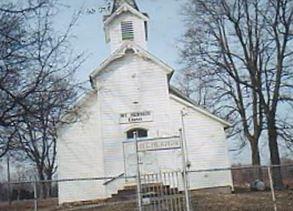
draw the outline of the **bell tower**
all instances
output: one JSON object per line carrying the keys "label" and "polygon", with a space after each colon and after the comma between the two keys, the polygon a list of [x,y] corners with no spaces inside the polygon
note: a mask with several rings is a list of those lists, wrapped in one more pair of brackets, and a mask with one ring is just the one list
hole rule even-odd
{"label": "bell tower", "polygon": [[120,48],[123,44],[128,43],[132,43],[138,45],[143,48],[147,50],[148,28],[148,23],[149,19],[147,14],[140,11],[135,0],[114,0],[112,8],[111,14],[104,16],[104,26],[106,42],[110,44],[111,53]]}

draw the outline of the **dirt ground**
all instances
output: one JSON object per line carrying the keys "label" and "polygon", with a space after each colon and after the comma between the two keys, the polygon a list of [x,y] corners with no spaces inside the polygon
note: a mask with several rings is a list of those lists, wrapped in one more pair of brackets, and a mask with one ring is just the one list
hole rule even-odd
{"label": "dirt ground", "polygon": [[[34,206],[34,201],[32,200],[25,200],[21,201],[14,201],[10,206],[7,202],[3,203],[0,203],[0,211],[29,211],[33,210]],[[39,210],[47,211],[56,210],[57,204],[57,199],[55,198],[51,198],[53,199],[39,200],[38,202],[38,206]]]}
{"label": "dirt ground", "polygon": [[[192,192],[192,206],[194,210],[213,211],[241,211],[252,211],[263,210],[268,211],[275,210],[271,198],[271,194],[268,190],[268,192],[246,192],[230,194],[226,194],[203,192]],[[57,199],[51,199],[39,201],[39,210],[44,211],[49,211],[58,210],[62,211],[69,210],[82,210],[91,211],[95,210],[100,211],[127,211],[136,210],[136,202],[120,202],[110,205],[102,205],[98,206],[94,205],[87,205],[84,209],[80,207],[71,207],[67,206],[62,208],[57,208]],[[285,190],[287,191],[277,192],[276,194],[278,211],[293,211],[293,190]],[[23,201],[21,202],[14,202],[11,207],[6,203],[0,204],[0,211],[23,211],[32,210],[33,206],[33,201]]]}
{"label": "dirt ground", "polygon": [[[252,211],[259,210],[259,211],[263,210],[267,211],[274,210],[274,205],[272,201],[271,194],[270,192],[243,192],[245,193],[225,194],[201,193],[194,193],[192,198],[193,206],[196,210],[222,211],[224,210],[239,211]],[[276,193],[278,211],[293,211],[293,190],[289,191],[284,191]]]}

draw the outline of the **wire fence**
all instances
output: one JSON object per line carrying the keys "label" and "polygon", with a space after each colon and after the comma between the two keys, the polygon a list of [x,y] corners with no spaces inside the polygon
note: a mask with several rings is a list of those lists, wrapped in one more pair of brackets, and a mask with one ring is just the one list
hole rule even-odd
{"label": "wire fence", "polygon": [[[235,166],[231,168],[222,168],[191,170],[188,171],[188,178],[190,182],[201,181],[197,187],[189,187],[191,206],[191,210],[285,210],[293,210],[293,164],[289,164],[278,166]],[[78,200],[74,203],[58,204],[58,186],[62,183],[72,186],[79,184],[85,188],[87,183],[100,182],[108,186],[113,181],[123,184],[126,178],[122,175],[110,177],[86,178],[67,179],[44,181],[16,181],[8,183],[6,182],[0,183],[0,210],[101,210],[105,211],[112,210],[137,210],[137,194],[135,188],[122,188],[117,191],[110,197],[106,199],[96,199],[88,201]],[[145,186],[143,192],[150,195],[143,200],[149,202],[151,197],[155,196],[158,202],[162,196],[162,193],[167,194],[174,193],[178,194],[181,191],[175,187],[165,187],[157,181],[152,183],[153,186]],[[225,172],[231,175],[233,182],[233,186],[222,185],[219,172]],[[164,208],[157,207],[156,210],[164,210]],[[178,202],[175,207],[181,205]],[[161,190],[157,194],[156,190]]]}

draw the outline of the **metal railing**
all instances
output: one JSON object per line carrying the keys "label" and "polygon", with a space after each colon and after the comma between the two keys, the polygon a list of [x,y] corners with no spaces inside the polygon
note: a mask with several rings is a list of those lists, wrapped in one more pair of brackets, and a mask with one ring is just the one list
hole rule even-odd
{"label": "metal railing", "polygon": [[122,177],[125,178],[123,176],[126,174],[122,173],[118,175],[119,176],[114,177],[111,179],[103,183],[103,185],[107,185],[112,182]]}

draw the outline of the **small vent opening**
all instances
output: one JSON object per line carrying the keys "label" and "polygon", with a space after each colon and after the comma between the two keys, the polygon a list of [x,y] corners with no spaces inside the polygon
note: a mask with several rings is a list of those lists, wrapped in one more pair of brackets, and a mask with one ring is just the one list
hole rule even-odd
{"label": "small vent opening", "polygon": [[123,21],[125,22],[121,22],[122,39],[123,40],[133,40],[134,38],[133,23],[130,21]]}
{"label": "small vent opening", "polygon": [[127,48],[125,51],[126,54],[134,54],[135,53],[134,49],[130,48]]}

